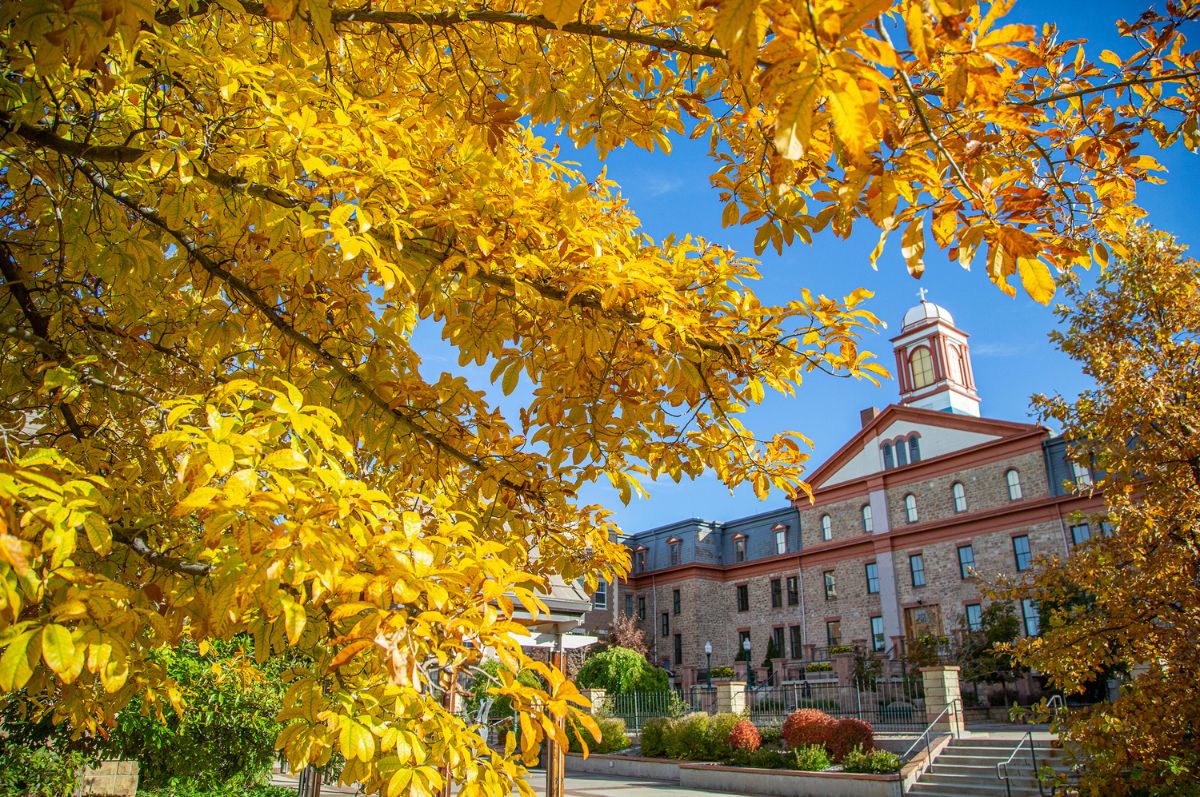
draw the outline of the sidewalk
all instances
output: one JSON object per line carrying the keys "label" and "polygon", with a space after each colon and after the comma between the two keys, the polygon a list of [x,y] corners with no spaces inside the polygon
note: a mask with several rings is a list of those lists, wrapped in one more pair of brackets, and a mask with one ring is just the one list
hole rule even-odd
{"label": "sidewalk", "polygon": [[[568,774],[566,781],[566,797],[685,797],[699,795],[711,797],[745,797],[741,794],[683,789],[677,785],[660,781],[633,779],[619,779],[595,775]],[[355,789],[334,785],[322,786],[321,797],[339,797],[343,795],[359,795],[363,793]],[[270,783],[294,790],[297,786],[297,778],[289,774],[275,773]],[[544,771],[535,770],[530,772],[529,780],[538,795],[545,795]]]}

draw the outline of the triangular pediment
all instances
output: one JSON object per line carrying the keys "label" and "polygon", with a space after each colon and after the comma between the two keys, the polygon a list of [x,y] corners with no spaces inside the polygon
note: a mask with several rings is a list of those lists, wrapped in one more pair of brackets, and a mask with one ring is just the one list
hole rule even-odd
{"label": "triangular pediment", "polygon": [[885,409],[813,473],[809,483],[813,489],[820,489],[869,477],[884,470],[881,448],[883,442],[909,438],[913,434],[918,435],[921,461],[961,452],[1002,439],[1044,431],[1041,426],[962,415],[891,404]]}

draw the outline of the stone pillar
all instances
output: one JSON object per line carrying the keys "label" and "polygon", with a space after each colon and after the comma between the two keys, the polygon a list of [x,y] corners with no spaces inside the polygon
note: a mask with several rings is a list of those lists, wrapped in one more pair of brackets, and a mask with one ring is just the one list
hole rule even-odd
{"label": "stone pillar", "polygon": [[832,664],[832,672],[836,677],[839,685],[843,686],[847,686],[851,684],[853,680],[854,668],[854,655],[851,651],[846,653],[838,653],[831,656]]}
{"label": "stone pillar", "polygon": [[717,708],[717,713],[743,713],[746,709],[746,683],[741,681],[715,682],[714,687],[716,692]]}
{"label": "stone pillar", "polygon": [[591,705],[590,711],[592,715],[599,715],[606,697],[606,689],[580,689],[581,695],[590,701]]}
{"label": "stone pillar", "polygon": [[[953,666],[921,667],[925,699],[926,722],[931,723],[938,719],[934,729],[941,732],[949,732],[959,737],[964,729],[962,704],[960,690],[959,667]],[[938,717],[952,704],[954,705],[939,720]]]}

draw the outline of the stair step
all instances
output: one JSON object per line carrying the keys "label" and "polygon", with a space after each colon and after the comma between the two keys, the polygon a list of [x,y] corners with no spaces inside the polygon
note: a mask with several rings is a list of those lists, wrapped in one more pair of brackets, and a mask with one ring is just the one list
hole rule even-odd
{"label": "stair step", "polygon": [[[907,793],[908,797],[1009,797],[1009,792],[1002,781],[994,784],[981,784],[977,783],[967,784],[959,783],[945,784],[941,783],[935,784],[925,783],[923,779],[920,783],[916,785]],[[1036,786],[1019,786],[1014,783],[1011,789],[1011,797],[1040,797]]]}

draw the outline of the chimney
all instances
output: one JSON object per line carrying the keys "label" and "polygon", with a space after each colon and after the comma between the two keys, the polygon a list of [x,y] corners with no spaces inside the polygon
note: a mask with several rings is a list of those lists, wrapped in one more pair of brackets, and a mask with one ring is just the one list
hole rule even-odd
{"label": "chimney", "polygon": [[880,410],[873,406],[860,411],[861,428],[866,428],[873,420],[879,416]]}

